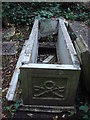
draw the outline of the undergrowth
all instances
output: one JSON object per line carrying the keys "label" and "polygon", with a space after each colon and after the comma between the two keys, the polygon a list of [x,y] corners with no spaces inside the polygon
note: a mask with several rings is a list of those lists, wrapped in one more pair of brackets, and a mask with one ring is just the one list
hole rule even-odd
{"label": "undergrowth", "polygon": [[35,18],[35,16],[38,16],[38,18],[42,18],[43,19],[48,18],[59,17],[61,16],[67,19],[74,20],[86,21],[85,22],[86,24],[90,24],[89,21],[89,9],[87,5],[79,3],[64,3],[60,2],[50,3],[46,2],[48,3],[43,2],[39,3],[40,2],[31,2],[33,3],[27,2],[19,2],[15,3],[11,2],[6,2],[2,4],[2,16],[3,26],[6,22],[11,23],[16,25],[16,26],[24,24],[27,25],[31,25],[33,22]]}

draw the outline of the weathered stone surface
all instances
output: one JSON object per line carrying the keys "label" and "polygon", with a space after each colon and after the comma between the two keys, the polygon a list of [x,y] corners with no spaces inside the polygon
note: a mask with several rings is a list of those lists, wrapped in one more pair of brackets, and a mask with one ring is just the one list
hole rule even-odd
{"label": "weathered stone surface", "polygon": [[[15,92],[17,87],[18,81],[18,77],[20,73],[20,68],[22,64],[23,63],[34,62],[33,59],[36,60],[37,56],[36,55],[38,51],[36,50],[38,46],[37,46],[36,42],[37,44],[36,40],[37,42],[38,32],[37,34],[38,30],[37,32],[38,26],[38,20],[36,19],[34,24],[33,29],[30,35],[29,40],[27,40],[23,46],[22,50],[17,63],[16,66],[14,73],[12,77],[8,91],[6,97],[8,101],[15,101]],[[33,54],[34,50],[36,54]],[[35,46],[34,44],[35,41]]]}
{"label": "weathered stone surface", "polygon": [[81,35],[89,48],[90,50],[90,27],[86,26],[85,23],[78,21],[71,21],[73,22],[69,23],[70,26],[73,31],[71,32],[75,32],[73,33],[77,36],[75,37],[79,37]]}
{"label": "weathered stone surface", "polygon": [[[73,111],[74,109],[74,103],[75,95],[78,83],[80,72],[79,61],[78,63],[77,55],[72,43],[69,35],[65,26],[65,24],[63,20],[62,19],[58,19],[58,34],[56,44],[57,44],[57,48],[56,48],[59,54],[58,55],[61,61],[61,63],[59,64],[40,64],[36,62],[32,64],[32,62],[22,65],[20,70],[21,82],[23,98],[23,104],[25,105],[29,105],[30,108],[34,108],[32,109],[28,109],[34,111],[36,107],[39,113],[43,111],[46,112],[46,108],[44,108],[45,105],[47,108],[47,112],[54,112],[52,113],[59,112],[62,108],[63,105],[63,110],[65,110],[66,105],[68,110],[69,109],[71,110],[73,106]],[[55,110],[56,108],[57,105],[60,108],[57,110]],[[39,31],[40,33],[40,29],[38,27]],[[41,25],[44,27],[44,24]],[[62,45],[64,46],[61,46]]]}
{"label": "weathered stone surface", "polygon": [[48,56],[43,62],[44,64],[53,63],[54,60],[55,62],[55,57],[52,55]]}
{"label": "weathered stone surface", "polygon": [[48,19],[46,20],[41,20],[39,24],[40,28],[39,26],[39,38],[42,37],[53,34],[56,34],[57,32],[58,25],[58,21],[55,19]]}
{"label": "weathered stone surface", "polygon": [[82,69],[83,73],[82,74],[84,82],[86,86],[87,91],[90,92],[90,50],[89,50],[87,45],[83,39],[81,35],[80,37],[75,40],[77,41],[74,41],[76,50],[78,55],[78,57],[82,66]]}
{"label": "weathered stone surface", "polygon": [[15,55],[17,50],[17,48],[18,46],[16,42],[3,42],[2,45],[2,55]]}

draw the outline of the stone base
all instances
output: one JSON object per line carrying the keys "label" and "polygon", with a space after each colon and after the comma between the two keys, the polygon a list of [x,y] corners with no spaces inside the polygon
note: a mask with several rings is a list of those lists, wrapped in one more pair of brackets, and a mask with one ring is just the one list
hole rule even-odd
{"label": "stone base", "polygon": [[53,119],[57,117],[57,118],[61,118],[64,114],[66,118],[66,116],[67,116],[72,112],[76,112],[75,106],[56,106],[58,107],[54,106],[43,106],[29,105],[21,105],[18,110],[19,114],[22,113],[20,114],[24,113],[25,114],[26,113],[29,118],[32,118],[29,120],[35,120],[33,119],[38,120],[48,120]]}

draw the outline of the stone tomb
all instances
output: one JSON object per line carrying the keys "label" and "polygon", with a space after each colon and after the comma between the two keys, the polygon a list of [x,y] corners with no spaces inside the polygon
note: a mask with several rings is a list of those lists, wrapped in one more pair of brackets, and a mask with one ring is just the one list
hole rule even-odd
{"label": "stone tomb", "polygon": [[[77,87],[80,74],[80,68],[79,63],[77,58],[77,54],[73,46],[72,42],[65,25],[65,21],[60,18],[56,18],[58,19],[51,19],[41,20],[35,19],[35,20],[31,33],[29,37],[29,40],[26,41],[23,48],[21,56],[22,56],[19,63],[20,63],[18,69],[19,69],[18,74],[20,73],[21,86],[22,90],[22,97],[23,103],[19,110],[22,110],[34,112],[59,113],[62,111],[66,111],[66,110],[75,112],[75,108],[74,103]],[[15,90],[17,85],[18,80],[11,82],[6,98],[10,101],[14,99],[15,94]],[[13,88],[13,84],[14,82],[14,86]]]}

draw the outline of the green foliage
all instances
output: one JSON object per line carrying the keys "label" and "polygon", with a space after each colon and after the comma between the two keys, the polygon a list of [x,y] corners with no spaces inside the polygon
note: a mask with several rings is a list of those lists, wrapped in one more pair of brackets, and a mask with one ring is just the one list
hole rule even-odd
{"label": "green foliage", "polygon": [[11,117],[9,118],[13,119],[15,114],[15,113],[20,105],[21,103],[21,99],[19,100],[14,104],[8,105],[10,106],[6,106],[5,105],[4,110],[9,113]]}
{"label": "green foliage", "polygon": [[[61,16],[67,18],[65,19],[78,20],[87,21],[89,18],[89,11],[87,7],[87,6],[79,4],[80,3],[66,3],[68,4],[62,3],[42,3],[44,2],[38,3],[33,2],[28,3],[24,2],[20,3],[21,2],[15,3],[11,2],[7,2],[2,4],[2,18],[3,20],[7,18],[11,21],[9,22],[16,24],[14,25],[19,25],[23,24],[30,25],[32,24],[35,18],[35,16],[38,16],[44,19],[46,18],[59,17]],[[89,23],[88,21],[87,24]]]}
{"label": "green foliage", "polygon": [[69,116],[70,117],[74,115],[74,112],[71,112]]}
{"label": "green foliage", "polygon": [[83,110],[86,114],[88,110],[88,106],[86,102],[85,105],[81,105],[79,108],[79,110]]}
{"label": "green foliage", "polygon": [[84,115],[83,118],[83,119],[88,120],[88,115]]}
{"label": "green foliage", "polygon": [[89,120],[88,110],[89,112],[89,110],[87,102],[85,104],[80,106],[79,109],[80,110],[81,110],[85,113],[82,115],[82,119],[85,120]]}
{"label": "green foliage", "polygon": [[11,120],[14,116],[15,111],[13,110],[13,106],[11,104],[10,106],[6,106],[5,109],[10,115],[11,117]]}
{"label": "green foliage", "polygon": [[9,112],[11,112],[12,106],[7,106],[5,109]]}
{"label": "green foliage", "polygon": [[16,111],[17,110],[21,103],[21,100],[19,100],[14,104],[15,110]]}

